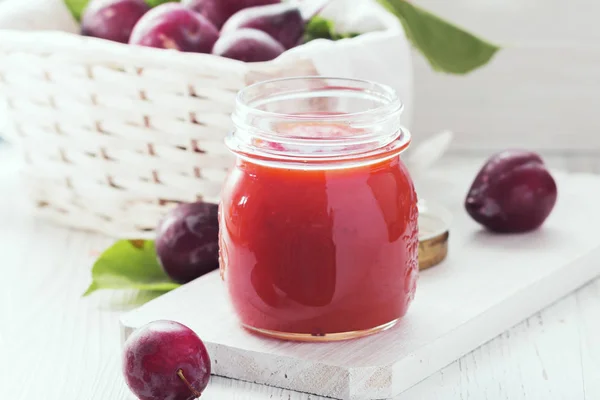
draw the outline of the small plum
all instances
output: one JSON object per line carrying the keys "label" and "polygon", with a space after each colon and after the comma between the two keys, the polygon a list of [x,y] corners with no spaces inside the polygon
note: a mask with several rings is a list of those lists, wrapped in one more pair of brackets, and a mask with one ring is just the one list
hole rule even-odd
{"label": "small plum", "polygon": [[507,150],[492,156],[485,164],[476,177],[470,188],[465,201],[465,207],[469,215],[476,221],[492,231],[498,232],[511,233],[531,231],[541,226],[552,210],[556,202],[557,196],[557,187],[553,178],[546,168],[540,156],[533,152],[518,150]]}
{"label": "small plum", "polygon": [[209,355],[201,339],[188,327],[177,322],[164,320],[158,320],[147,324],[138,329],[130,335],[124,345],[122,360],[123,373],[127,384],[134,394],[141,400],[169,399],[174,400],[189,400],[198,398],[207,386],[210,378],[211,368]]}
{"label": "small plum", "polygon": [[84,11],[81,22],[81,33],[85,36],[90,36],[123,43],[128,43],[132,31],[135,25],[145,13],[150,10],[150,6],[143,0],[91,0]]}
{"label": "small plum", "polygon": [[175,281],[182,283],[186,283],[219,267],[218,256],[218,205],[201,202],[179,205],[169,212],[159,224],[156,234],[156,251],[159,262],[166,274]]}
{"label": "small plum", "polygon": [[250,28],[260,30],[268,34],[282,44],[285,49],[289,49],[296,46],[304,33],[304,29],[305,23],[300,10],[296,4],[292,3],[281,3],[247,8],[239,11],[226,21],[221,30],[221,34],[223,35],[241,28]]}
{"label": "small plum", "polygon": [[232,15],[241,10],[247,8],[257,6],[280,3],[280,0],[182,0],[182,4],[203,15],[210,20],[212,23],[220,29]]}
{"label": "small plum", "polygon": [[210,53],[219,36],[218,31],[212,23],[201,15],[177,3],[166,3],[156,7],[144,15],[134,27],[129,43],[137,45],[159,48],[172,49],[187,52]]}
{"label": "small plum", "polygon": [[213,48],[213,54],[246,62],[255,62],[268,61],[277,57],[285,51],[282,45],[266,33],[256,29],[242,28],[244,29],[235,30],[221,36]]}

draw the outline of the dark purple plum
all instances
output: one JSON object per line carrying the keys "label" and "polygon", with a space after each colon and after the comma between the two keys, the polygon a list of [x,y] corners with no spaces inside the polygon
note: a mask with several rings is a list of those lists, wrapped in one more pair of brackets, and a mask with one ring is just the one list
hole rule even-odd
{"label": "dark purple plum", "polygon": [[185,283],[197,278],[202,275],[218,268],[218,205],[200,202],[195,203],[181,204],[169,212],[158,226],[156,234],[156,251],[159,262],[166,274],[175,281]]}
{"label": "dark purple plum", "polygon": [[277,57],[285,51],[282,45],[266,33],[255,29],[244,28],[222,35],[216,43],[213,49],[213,54],[246,62],[255,62],[268,61]]}
{"label": "dark purple plum", "polygon": [[187,52],[210,53],[219,36],[218,31],[212,23],[201,15],[177,3],[166,3],[156,7],[144,15],[134,27],[129,43],[137,45],[159,48],[172,49]]}
{"label": "dark purple plum", "polygon": [[81,24],[81,31],[83,36],[90,36],[123,43],[128,43],[133,29],[142,16],[150,10],[150,6],[143,0],[91,0],[83,13]]}
{"label": "dark purple plum", "polygon": [[216,27],[221,28],[230,17],[237,12],[243,9],[256,6],[279,3],[281,0],[182,0],[182,4],[207,17]]}
{"label": "dark purple plum", "polygon": [[144,325],[131,334],[125,343],[122,359],[123,373],[127,384],[134,394],[141,400],[155,400],[159,399],[182,400],[189,400],[198,398],[209,383],[211,368],[209,355],[201,339],[189,328],[177,322],[164,320],[158,320]]}
{"label": "dark purple plum", "polygon": [[513,233],[531,231],[541,226],[552,210],[556,202],[557,196],[557,187],[553,178],[546,168],[540,156],[532,152],[520,150],[507,150],[492,156],[485,164],[476,177],[470,188],[465,201],[465,207],[469,215],[476,221],[491,231],[507,233]]}
{"label": "dark purple plum", "polygon": [[296,4],[292,3],[283,3],[247,8],[239,11],[230,18],[221,29],[221,34],[224,35],[235,30],[242,28],[250,28],[260,30],[270,35],[287,49],[295,47],[303,35],[305,23],[300,10]]}

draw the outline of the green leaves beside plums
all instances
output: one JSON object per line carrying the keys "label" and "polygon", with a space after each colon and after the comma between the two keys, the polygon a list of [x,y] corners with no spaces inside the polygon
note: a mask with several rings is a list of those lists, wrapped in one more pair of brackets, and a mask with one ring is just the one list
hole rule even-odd
{"label": "green leaves beside plums", "polygon": [[87,6],[89,0],[64,0],[65,4],[73,16],[77,21],[80,21],[82,15],[84,10]]}
{"label": "green leaves beside plums", "polygon": [[405,0],[376,0],[400,20],[410,41],[427,59],[434,70],[456,74],[465,74],[486,64],[500,48],[456,26]]}
{"label": "green leaves beside plums", "polygon": [[317,39],[337,40],[347,38],[351,38],[359,35],[359,33],[347,33],[343,34],[336,32],[334,22],[332,21],[317,15],[310,19],[305,26],[304,43]]}
{"label": "green leaves beside plums", "polygon": [[150,7],[155,7],[161,4],[169,2],[178,2],[181,0],[145,0],[148,5],[150,5]]}
{"label": "green leaves beside plums", "polygon": [[98,290],[105,289],[131,289],[166,292],[181,286],[174,282],[164,273],[157,260],[154,242],[149,240],[120,240],[103,252],[94,264],[92,270],[92,282],[84,294],[86,296]]}

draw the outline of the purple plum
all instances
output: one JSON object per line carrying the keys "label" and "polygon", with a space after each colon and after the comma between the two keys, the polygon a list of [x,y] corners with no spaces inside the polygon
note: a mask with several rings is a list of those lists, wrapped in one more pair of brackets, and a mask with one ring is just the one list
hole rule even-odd
{"label": "purple plum", "polygon": [[492,231],[510,233],[531,231],[541,226],[552,210],[556,202],[557,196],[557,187],[553,178],[546,168],[540,156],[533,152],[518,150],[507,150],[492,156],[486,163],[475,178],[465,200],[465,207],[469,215],[476,221]]}
{"label": "purple plum", "polygon": [[140,19],[145,14],[150,10],[150,6],[143,0],[91,0],[83,13],[81,24],[81,31],[82,35],[95,37],[122,43],[128,43],[133,29],[135,25]]}
{"label": "purple plum", "polygon": [[285,51],[282,45],[266,33],[255,29],[244,28],[222,35],[215,44],[213,50],[213,54],[246,62],[255,62],[268,61],[277,57]]}
{"label": "purple plum", "polygon": [[230,18],[224,25],[221,30],[221,34],[224,35],[241,28],[250,28],[260,30],[270,35],[280,43],[287,49],[296,46],[304,33],[305,22],[298,6],[293,3],[283,3],[247,8],[239,11]]}
{"label": "purple plum", "polygon": [[134,331],[125,342],[122,358],[122,367],[127,385],[140,400],[156,400],[160,399],[181,400],[189,400],[198,398],[207,386],[209,382],[211,370],[210,358],[204,344],[197,334],[185,325],[174,321],[158,320],[149,323]]}
{"label": "purple plum", "polygon": [[137,45],[159,48],[172,49],[187,52],[210,53],[219,36],[218,31],[212,23],[201,15],[177,3],[166,3],[156,7],[144,15],[134,27],[129,43]]}
{"label": "purple plum", "polygon": [[281,0],[182,0],[182,4],[205,16],[207,18],[216,26],[220,29],[230,17],[237,12],[243,9],[256,6],[279,3]]}
{"label": "purple plum", "polygon": [[160,223],[157,229],[155,242],[157,256],[160,264],[167,275],[175,281],[182,283],[188,282],[219,267],[218,256],[218,205],[201,202],[182,204],[170,211]]}

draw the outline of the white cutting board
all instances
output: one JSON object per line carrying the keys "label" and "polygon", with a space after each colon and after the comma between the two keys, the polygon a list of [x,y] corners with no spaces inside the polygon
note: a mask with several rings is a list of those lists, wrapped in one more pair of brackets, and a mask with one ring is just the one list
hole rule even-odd
{"label": "white cutting board", "polygon": [[372,336],[352,341],[332,343],[293,343],[260,338],[240,328],[232,311],[218,273],[212,273],[152,301],[121,317],[123,340],[137,327],[156,319],[170,319],[180,321],[195,330],[206,343],[212,358],[213,374],[342,399],[383,399],[393,397],[544,307],[600,274],[600,235],[597,228],[600,224],[600,177],[581,174],[556,174],[559,190],[559,199],[554,211],[541,230],[532,233],[516,235],[495,235],[484,232],[462,211],[462,201],[471,179],[477,170],[443,170],[416,188],[420,195],[443,203],[453,211],[454,217],[450,235],[450,253],[444,263],[421,274],[415,300],[405,318],[392,329]]}

